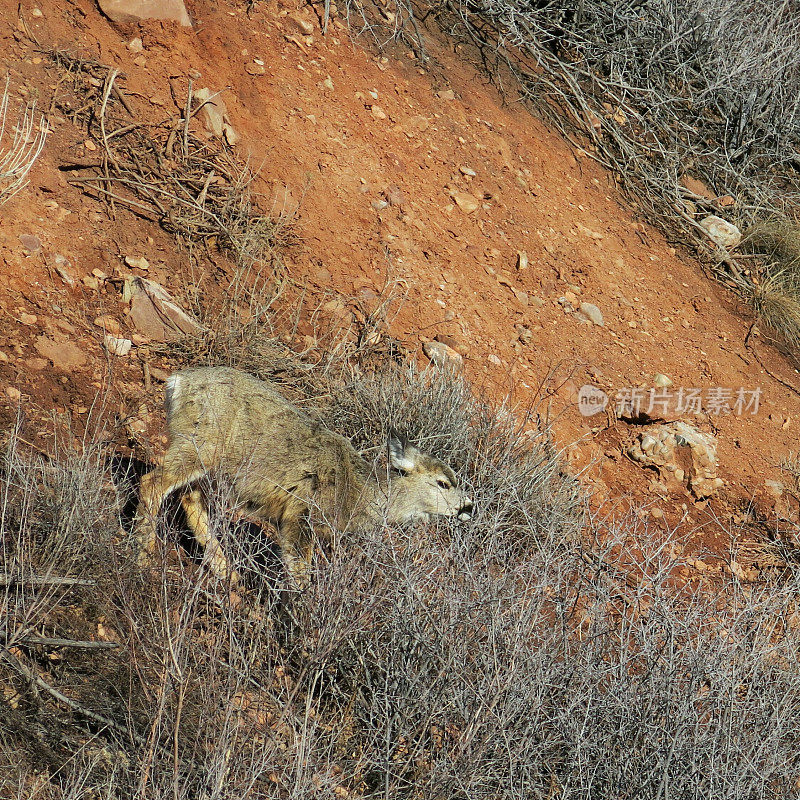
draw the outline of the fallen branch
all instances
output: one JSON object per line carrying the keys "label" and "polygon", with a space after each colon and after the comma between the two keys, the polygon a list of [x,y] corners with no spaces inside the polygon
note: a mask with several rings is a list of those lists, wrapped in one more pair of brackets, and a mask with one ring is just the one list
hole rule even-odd
{"label": "fallen branch", "polygon": [[74,577],[50,576],[20,576],[4,574],[0,574],[0,587],[19,585],[42,586],[92,586],[96,585],[96,581],[89,579],[83,579]]}
{"label": "fallen branch", "polygon": [[115,642],[95,641],[84,641],[59,638],[43,637],[32,635],[26,635],[17,641],[20,644],[37,645],[82,649],[112,649],[119,648],[121,645]]}

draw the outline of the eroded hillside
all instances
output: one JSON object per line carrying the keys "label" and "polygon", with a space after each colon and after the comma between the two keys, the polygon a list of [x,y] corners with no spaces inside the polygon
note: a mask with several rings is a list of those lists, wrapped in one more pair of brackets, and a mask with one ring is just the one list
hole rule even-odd
{"label": "eroded hillside", "polygon": [[[551,131],[509,95],[502,97],[473,63],[470,51],[424,29],[426,62],[400,48],[382,55],[352,40],[338,19],[323,37],[316,11],[298,2],[191,3],[192,28],[164,22],[112,23],[88,0],[67,3],[3,4],[0,49],[15,97],[36,98],[53,128],[27,188],[3,207],[0,240],[0,374],[4,423],[22,413],[30,429],[46,434],[53,410],[78,433],[100,407],[158,450],[161,441],[160,380],[176,362],[161,357],[133,320],[122,291],[127,277],[145,277],[163,286],[187,309],[198,302],[186,292],[201,272],[203,292],[225,294],[231,262],[211,245],[190,255],[173,236],[124,205],[82,192],[75,170],[101,164],[101,151],[76,112],[61,103],[75,83],[64,54],[94,63],[101,77],[114,69],[132,120],[155,122],[180,115],[190,88],[222,92],[234,153],[259,173],[255,185],[264,212],[291,218],[293,234],[281,255],[292,286],[285,297],[300,310],[295,344],[315,335],[313,310],[346,321],[393,294],[388,331],[425,361],[421,345],[438,337],[463,352],[465,372],[479,392],[548,410],[558,441],[598,507],[627,497],[646,505],[655,525],[692,534],[724,555],[731,526],[774,515],[780,459],[793,450],[800,409],[795,370],[755,332],[748,338],[751,319],[734,296],[706,277],[701,266],[645,223],[617,189],[614,177]],[[657,374],[669,377],[671,391],[701,389],[705,398],[700,413],[669,411],[651,417],[684,418],[716,437],[722,487],[711,501],[699,499],[677,482],[663,482],[626,455],[641,429],[610,414],[579,414],[576,391],[588,383],[609,393],[654,387]],[[757,413],[716,413],[708,393],[718,389],[731,409],[740,390],[760,392]],[[107,332],[132,339],[133,349],[123,357],[112,356],[102,345]],[[197,136],[212,139],[197,115],[191,123]]]}

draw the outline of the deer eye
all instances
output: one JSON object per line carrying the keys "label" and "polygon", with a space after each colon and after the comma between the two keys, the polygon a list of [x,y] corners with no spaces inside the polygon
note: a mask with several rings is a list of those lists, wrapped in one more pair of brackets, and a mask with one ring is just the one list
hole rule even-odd
{"label": "deer eye", "polygon": [[446,490],[451,488],[451,486],[449,482],[445,480],[441,479],[437,480],[437,485],[441,488]]}

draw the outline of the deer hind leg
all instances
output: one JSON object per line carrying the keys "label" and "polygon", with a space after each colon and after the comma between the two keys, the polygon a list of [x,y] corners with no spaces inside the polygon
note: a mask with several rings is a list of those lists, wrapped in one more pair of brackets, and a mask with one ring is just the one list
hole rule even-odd
{"label": "deer hind leg", "polygon": [[225,555],[218,539],[209,527],[208,512],[200,490],[195,489],[188,492],[181,497],[181,501],[186,517],[187,523],[191,529],[198,544],[203,548],[206,562],[212,571],[223,580],[229,578],[234,583],[239,582],[239,574],[234,571]]}
{"label": "deer hind leg", "polygon": [[156,527],[158,514],[165,499],[171,492],[181,489],[202,477],[206,471],[201,469],[178,469],[167,467],[165,458],[165,465],[158,467],[143,477],[140,484],[140,498],[135,517],[134,529],[139,549],[140,562],[147,562],[155,548],[157,537]]}
{"label": "deer hind leg", "polygon": [[301,589],[307,587],[309,573],[314,547],[313,538],[306,522],[307,509],[304,503],[292,503],[285,510],[279,522],[277,536],[283,560],[292,582],[296,587]]}

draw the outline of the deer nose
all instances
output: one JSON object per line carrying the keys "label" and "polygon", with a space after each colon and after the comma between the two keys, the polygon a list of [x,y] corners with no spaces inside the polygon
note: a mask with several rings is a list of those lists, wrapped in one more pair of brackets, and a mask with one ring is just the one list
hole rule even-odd
{"label": "deer nose", "polygon": [[469,499],[465,499],[458,513],[458,519],[462,521],[468,520],[471,518],[474,506],[473,502]]}

